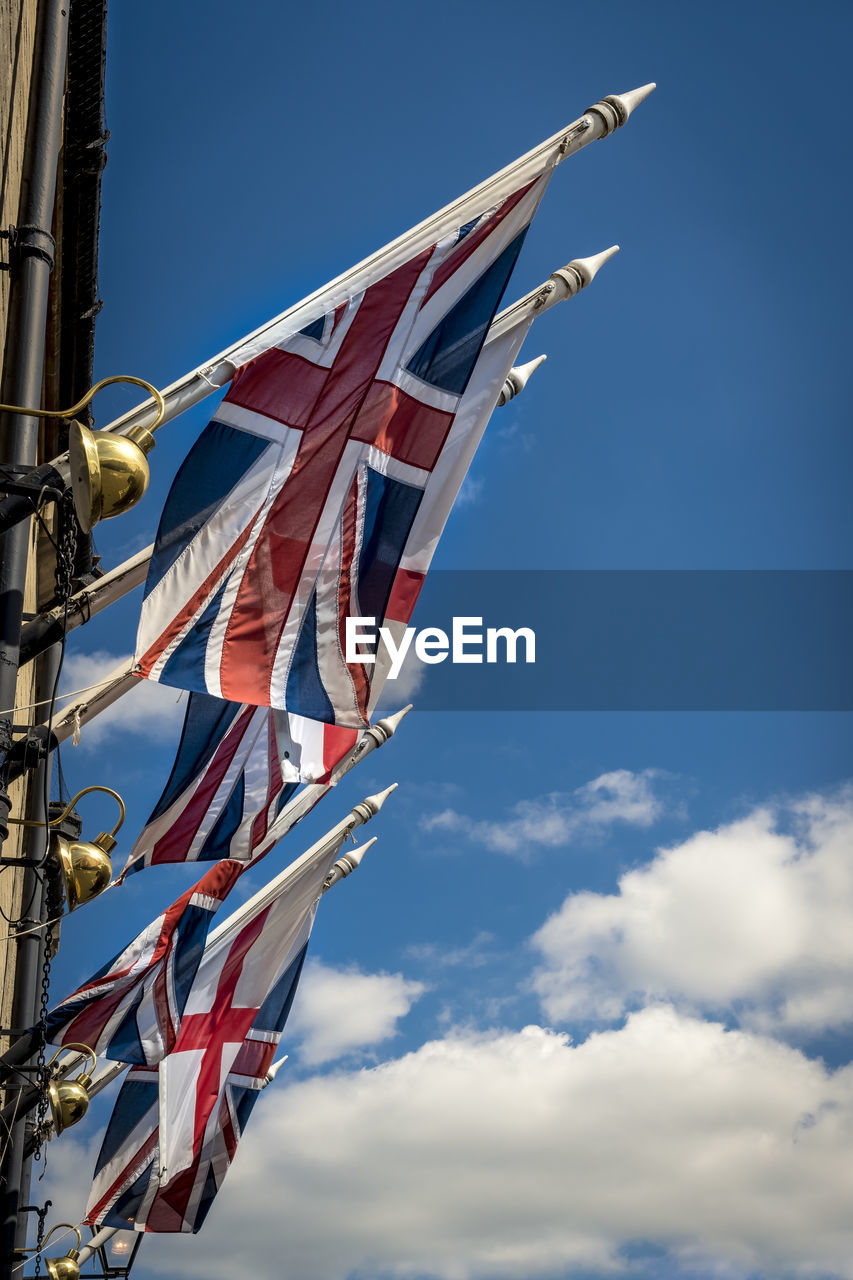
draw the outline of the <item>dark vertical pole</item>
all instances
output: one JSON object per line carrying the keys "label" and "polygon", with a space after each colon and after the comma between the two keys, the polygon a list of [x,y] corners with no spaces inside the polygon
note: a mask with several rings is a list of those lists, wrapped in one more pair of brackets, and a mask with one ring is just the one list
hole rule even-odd
{"label": "dark vertical pole", "polygon": [[[51,234],[62,131],[62,119],[68,40],[68,0],[40,0],[29,110],[23,197],[15,239],[10,319],[3,381],[0,396],[2,402],[37,407],[41,399],[50,277],[53,266],[54,243]],[[0,713],[15,705],[15,699],[29,539],[28,523],[22,523],[8,532],[0,543]],[[2,1221],[0,1225],[0,1280],[11,1280],[22,1177],[24,1129],[19,1123],[13,1132],[2,1167]],[[41,943],[6,952],[14,971],[14,1002],[17,1025],[28,1026],[37,1018],[38,977]],[[38,419],[7,415],[0,427],[0,461],[29,467],[37,463]],[[12,714],[0,714],[0,840],[6,840],[9,803],[5,765],[12,738]],[[32,868],[21,868],[23,907],[32,892],[34,908],[40,906],[40,887]],[[32,851],[33,845],[26,841],[24,851]]]}
{"label": "dark vertical pole", "polygon": [[[47,931],[43,929],[22,935],[18,942],[16,980],[13,999],[12,1018],[14,1027],[32,1026],[39,1018],[41,999],[41,983],[47,943]],[[43,860],[47,851],[49,835],[47,825],[49,814],[45,802],[49,799],[52,758],[48,756],[32,771],[29,796],[29,816],[31,820],[45,825],[26,828],[23,851],[32,860]],[[38,1119],[37,1110],[32,1110],[20,1119],[14,1131],[14,1151],[21,1150],[21,1167],[17,1182],[19,1190],[19,1206],[30,1203],[30,1188],[31,1158],[25,1153],[33,1147],[32,1139]],[[51,698],[60,666],[61,648],[56,644],[43,658],[35,688],[35,696],[40,702]],[[33,902],[31,907],[21,913],[41,922],[52,917],[46,908],[48,897],[46,870],[37,880],[33,868],[27,868],[23,874],[32,877]],[[19,1249],[26,1245],[28,1224],[26,1214],[18,1213],[16,1243]],[[52,938],[58,937],[58,924]]]}

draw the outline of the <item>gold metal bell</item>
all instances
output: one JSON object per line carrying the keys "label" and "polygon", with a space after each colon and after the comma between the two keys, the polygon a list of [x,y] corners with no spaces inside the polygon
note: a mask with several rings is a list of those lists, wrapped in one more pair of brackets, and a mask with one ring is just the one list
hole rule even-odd
{"label": "gold metal bell", "polygon": [[[87,1072],[81,1072],[74,1081],[50,1080],[48,1087],[48,1097],[52,1116],[54,1132],[57,1136],[83,1118],[88,1110],[89,1102],[88,1088],[91,1083],[91,1075]],[[91,1056],[93,1069],[97,1059],[91,1048],[82,1044],[70,1044],[63,1047],[81,1049]],[[54,1056],[51,1063],[58,1057],[60,1050]]]}
{"label": "gold metal bell", "polygon": [[77,1237],[77,1245],[65,1255],[54,1259],[45,1259],[48,1276],[53,1280],[79,1280],[80,1268],[77,1261],[82,1241],[81,1234],[79,1228],[69,1223],[58,1223],[48,1234],[42,1247],[44,1249],[55,1231],[62,1227],[67,1227],[74,1231]]}
{"label": "gold metal bell", "polygon": [[94,841],[70,840],[55,831],[51,835],[51,854],[59,857],[64,876],[67,903],[69,912],[90,901],[108,887],[112,878],[112,864],[109,855],[118,843],[111,834],[100,833]]}
{"label": "gold metal bell", "polygon": [[67,1255],[54,1259],[46,1259],[46,1265],[48,1276],[53,1280],[79,1280],[80,1274],[80,1268],[77,1261],[79,1251],[73,1248]]}
{"label": "gold metal bell", "polygon": [[117,843],[115,836],[124,821],[125,807],[121,797],[113,789],[94,784],[78,792],[60,814],[51,820],[51,827],[59,825],[70,812],[75,804],[83,795],[97,791],[111,795],[118,803],[121,815],[110,833],[102,832],[92,842],[69,838],[57,831],[52,831],[50,838],[50,854],[59,860],[63,873],[67,905],[70,912],[90,901],[108,887],[112,878],[112,867],[110,855]]}
{"label": "gold metal bell", "polygon": [[70,1082],[50,1083],[48,1090],[55,1134],[60,1134],[83,1118],[88,1109],[89,1101],[87,1087],[91,1082],[91,1078],[83,1072],[76,1081]]}
{"label": "gold metal bell", "polygon": [[153,434],[144,427],[133,427],[127,435],[91,430],[74,419],[69,428],[69,457],[73,500],[78,521],[84,532],[89,532],[98,521],[118,516],[136,504],[146,491],[150,475],[146,456],[155,445]]}

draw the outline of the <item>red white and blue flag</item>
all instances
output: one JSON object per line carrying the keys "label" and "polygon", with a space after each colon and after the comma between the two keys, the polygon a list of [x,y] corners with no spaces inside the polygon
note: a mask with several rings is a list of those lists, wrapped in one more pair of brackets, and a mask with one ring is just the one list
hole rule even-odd
{"label": "red white and blue flag", "polygon": [[226,923],[209,942],[186,1005],[180,1035],[172,1053],[156,1069],[132,1070],[119,1094],[97,1164],[86,1220],[90,1223],[158,1232],[197,1232],[233,1158],[240,1135],[267,1076],[298,982],[323,882],[338,855],[343,836],[293,864]]}
{"label": "red white and blue flag", "polygon": [[235,860],[223,860],[211,869],[96,974],[47,1014],[46,1040],[54,1045],[86,1044],[100,1057],[136,1064],[155,1064],[174,1048],[186,1000],[195,980],[212,918],[246,867]]}
{"label": "red white and blue flag", "polygon": [[[197,692],[190,696],[177,755],[167,785],[132,849],[119,880],[147,866],[186,861],[215,861],[226,857],[245,863],[256,861],[269,849],[268,835],[303,780],[315,785],[317,800],[336,779],[334,769],[356,744],[358,733],[270,709],[230,703]],[[286,833],[280,821],[276,828],[276,840]]]}
{"label": "red white and blue flag", "polygon": [[225,399],[184,463],[167,500],[152,557],[137,642],[137,673],[152,679],[250,705],[271,706],[319,721],[357,728],[366,725],[389,665],[345,664],[345,617],[372,617],[394,633],[405,629],[445,521],[531,318],[482,350],[526,231],[546,187],[556,151],[520,186],[518,172],[491,207],[462,202],[465,224],[426,223],[408,238],[405,258],[398,252],[392,268],[353,292],[351,279],[319,294],[311,321],[268,337],[266,347],[238,369]]}

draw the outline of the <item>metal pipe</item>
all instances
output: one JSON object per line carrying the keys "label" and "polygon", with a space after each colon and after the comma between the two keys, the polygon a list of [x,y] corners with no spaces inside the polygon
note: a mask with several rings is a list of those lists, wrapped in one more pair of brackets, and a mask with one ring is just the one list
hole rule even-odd
{"label": "metal pipe", "polygon": [[[39,43],[31,95],[28,170],[20,224],[15,236],[15,262],[9,330],[15,341],[6,358],[2,392],[3,402],[38,406],[41,400],[50,274],[53,267],[53,240],[51,234],[61,136],[68,30],[68,6],[61,0],[46,0],[39,8]],[[0,708],[14,706],[29,539],[29,526],[21,523],[0,541]],[[38,419],[7,415],[0,425],[0,459],[7,464],[32,467],[37,461]],[[0,718],[0,770],[11,745],[11,717]],[[8,833],[7,819],[10,803],[4,786],[0,790],[0,843]]]}
{"label": "metal pipe", "polygon": [[[37,52],[34,58],[28,124],[26,181],[15,240],[15,272],[12,284],[9,332],[14,341],[6,354],[2,402],[38,406],[41,401],[49,289],[54,247],[51,233],[61,139],[68,38],[68,4],[61,0],[42,0],[38,8]],[[0,541],[0,708],[11,708],[15,702],[24,594],[30,539],[29,524],[18,524]],[[19,1124],[14,1128],[2,1166],[3,1194],[0,1234],[0,1280],[11,1280],[15,1248],[19,1240],[18,1223],[23,1167],[24,1128]],[[37,462],[38,426],[35,417],[9,417],[0,426],[0,461],[29,468]],[[31,1026],[36,1011],[29,964],[21,974],[16,957],[12,1021],[15,1026]],[[4,767],[12,742],[12,715],[0,717],[0,844],[7,836],[10,804]]]}
{"label": "metal pipe", "polygon": [[[24,828],[22,855],[32,864],[22,869],[22,917],[27,923],[27,931],[20,933],[15,943],[14,984],[12,1003],[12,1027],[30,1027],[37,1022],[41,1001],[41,981],[44,970],[47,939],[45,929],[32,929],[31,925],[45,919],[46,886],[44,876],[33,863],[44,859],[49,832],[45,802],[50,793],[50,758],[49,754],[36,765],[29,790],[29,819],[38,826]],[[25,1111],[21,1107],[9,1141],[8,1171],[4,1168],[6,1182],[4,1231],[12,1232],[12,1201],[25,1205],[29,1200],[29,1171],[36,1117],[33,1113],[38,1101],[38,1090],[34,1104]],[[56,645],[45,656],[36,686],[37,695],[50,695],[59,674],[60,647]],[[27,1242],[27,1215],[18,1215],[15,1243],[19,1249]],[[40,1037],[28,1033],[23,1039],[31,1061]]]}

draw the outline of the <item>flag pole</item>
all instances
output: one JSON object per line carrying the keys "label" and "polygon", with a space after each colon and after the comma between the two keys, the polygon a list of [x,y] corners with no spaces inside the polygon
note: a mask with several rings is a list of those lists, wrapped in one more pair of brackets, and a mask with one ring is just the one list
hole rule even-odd
{"label": "flag pole", "polygon": [[62,640],[64,632],[68,632],[85,623],[144,582],[154,547],[152,543],[70,597],[66,623],[64,604],[39,614],[23,626],[22,631],[20,664],[24,665],[53,644]]}
{"label": "flag pole", "polygon": [[550,309],[558,303],[573,297],[591,283],[603,265],[618,253],[620,248],[617,244],[600,253],[586,258],[574,259],[565,266],[554,271],[548,280],[499,313],[490,326],[484,345],[488,345],[514,326],[531,309],[536,317]]}
{"label": "flag pole", "polygon": [[[398,784],[394,783],[383,791],[368,797],[354,806],[349,814],[304,853],[269,882],[227,919],[215,928],[208,936],[206,946],[212,946],[225,934],[237,928],[243,919],[253,915],[275,899],[289,880],[300,873],[306,864],[328,850],[336,843],[340,846],[356,828],[368,822],[379,813],[389,795],[397,788]],[[284,828],[271,843],[275,843],[288,828]],[[267,841],[271,838],[277,823],[268,832]]]}
{"label": "flag pole", "polygon": [[[240,364],[257,352],[254,348],[274,340],[274,330],[286,322],[295,331],[321,317],[343,287],[356,293],[378,269],[391,269],[397,258],[410,255],[419,238],[426,233],[438,238],[453,231],[464,221],[468,206],[497,190],[516,174],[520,177],[528,170],[535,170],[550,152],[554,152],[554,165],[559,164],[594,141],[607,137],[625,124],[632,113],[655,89],[655,84],[651,83],[622,94],[608,95],[588,109],[582,116],[457,199],[326,285],[236,342],[163,390],[165,412],[158,427],[227,384]],[[138,425],[148,426],[156,416],[157,406],[153,398],[113,420],[105,429],[122,435]]]}
{"label": "flag pole", "polygon": [[[227,919],[208,935],[205,945],[210,946],[225,934],[238,927],[246,916],[260,910],[277,896],[291,879],[299,875],[308,863],[327,852],[336,845],[340,848],[358,827],[372,820],[381,810],[388,797],[399,785],[394,782],[383,791],[367,797],[353,806],[348,815],[332,828],[304,853],[286,867]],[[339,881],[358,869],[365,854],[377,841],[374,837],[364,843],[345,850],[333,865],[325,878],[320,892],[322,896]],[[37,1105],[42,1091],[37,1086],[25,1086],[0,1114],[0,1121],[7,1123],[11,1118],[20,1119]],[[88,1097],[93,1097],[124,1072],[131,1064],[119,1061],[109,1061],[94,1075],[87,1088]],[[53,1079],[62,1079],[85,1061],[88,1055],[75,1051],[57,1061]],[[46,1130],[39,1134],[34,1132],[30,1139],[31,1149],[46,1136]],[[407,707],[388,720],[398,723],[411,708]],[[348,768],[352,768],[363,755],[351,761]],[[282,830],[275,839],[281,839]],[[52,1126],[48,1120],[47,1131]]]}
{"label": "flag pole", "polygon": [[[542,171],[546,159],[556,166],[594,141],[607,137],[625,124],[634,110],[655,90],[654,82],[622,94],[608,95],[588,108],[584,115],[401,236],[177,380],[162,391],[164,412],[153,397],[110,422],[103,430],[124,435],[139,427],[157,429],[212,394],[225,388],[238,367],[277,341],[276,328],[284,328],[286,337],[314,322],[330,309],[371,283],[377,272],[388,273],[419,249],[459,228],[474,211],[474,207],[493,192],[501,199],[508,181],[515,178],[520,184],[528,174],[532,180]],[[71,483],[68,453],[53,459],[49,465],[65,485]]]}
{"label": "flag pole", "polygon": [[[326,849],[333,838],[344,840],[351,831],[375,816],[396,786],[396,782],[374,796],[369,796],[353,807],[351,814],[329,832],[268,886],[251,900],[251,904],[257,905],[266,892],[276,886],[299,865],[312,855]],[[376,836],[353,849],[348,849],[336,862],[324,880],[322,893],[327,893],[333,886],[359,868],[366,852],[378,841]],[[127,1070],[129,1062],[108,1062],[94,1075],[87,1093],[92,1099]],[[77,1254],[78,1263],[86,1262],[121,1229],[116,1226],[103,1226]],[[272,1083],[287,1059],[287,1053],[271,1065],[261,1088],[265,1089]],[[210,935],[209,942],[232,926],[245,909],[241,909],[217,931]],[[69,1060],[68,1066],[63,1065],[63,1074],[71,1067],[73,1060]]]}
{"label": "flag pole", "polygon": [[[570,299],[591,283],[602,266],[619,251],[619,245],[615,245],[598,254],[573,260],[552,273],[549,279],[498,313],[489,329],[485,346],[501,335],[532,308],[536,318],[560,302]],[[68,632],[85,623],[144,582],[154,548],[152,543],[70,598],[66,628]],[[25,623],[22,629],[21,664],[28,662],[61,637],[64,608],[56,607]],[[533,370],[526,365],[511,369],[495,407],[501,407],[522,390]],[[132,680],[114,688],[109,700],[87,701],[84,723],[103,710],[134,685]],[[130,664],[120,674],[130,675]],[[118,678],[120,673],[117,668],[111,676]]]}
{"label": "flag pole", "polygon": [[121,1229],[113,1227],[103,1227],[95,1233],[91,1239],[78,1251],[76,1259],[78,1266],[82,1266],[86,1262]]}

